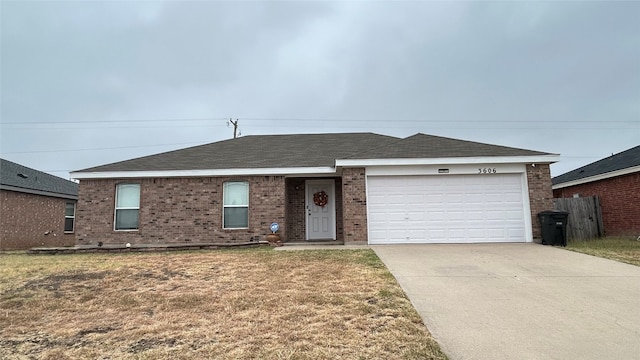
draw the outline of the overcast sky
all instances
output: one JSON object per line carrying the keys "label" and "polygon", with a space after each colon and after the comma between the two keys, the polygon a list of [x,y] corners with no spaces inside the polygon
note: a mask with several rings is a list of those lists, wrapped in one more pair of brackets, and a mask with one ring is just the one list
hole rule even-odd
{"label": "overcast sky", "polygon": [[561,161],[551,167],[554,176],[640,144],[640,1],[585,1],[483,2],[447,1],[235,2],[1,1],[1,108],[0,153],[3,158],[66,178],[69,171],[230,138],[234,131],[225,124],[228,117],[238,118],[242,135],[335,132],[370,132],[405,137],[417,132],[561,154]]}

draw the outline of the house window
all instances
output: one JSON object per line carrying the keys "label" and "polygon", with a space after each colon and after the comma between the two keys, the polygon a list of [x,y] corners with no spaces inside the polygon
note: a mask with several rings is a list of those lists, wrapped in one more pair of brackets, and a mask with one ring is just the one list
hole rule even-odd
{"label": "house window", "polygon": [[65,217],[64,232],[66,233],[70,233],[74,232],[75,216],[75,202],[66,202],[65,211]]}
{"label": "house window", "polygon": [[248,182],[225,182],[223,189],[223,226],[225,229],[248,228],[248,217],[249,195],[249,186]]}
{"label": "house window", "polygon": [[115,221],[115,230],[137,230],[139,226],[140,184],[118,184],[116,190]]}

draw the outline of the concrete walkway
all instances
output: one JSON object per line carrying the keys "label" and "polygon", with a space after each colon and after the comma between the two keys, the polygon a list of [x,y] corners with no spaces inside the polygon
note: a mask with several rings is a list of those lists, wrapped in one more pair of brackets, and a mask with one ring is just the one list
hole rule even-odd
{"label": "concrete walkway", "polygon": [[372,247],[399,282],[422,317],[426,325],[452,360],[465,359],[640,359],[640,267],[620,263],[556,248],[534,244],[491,244],[461,245],[384,245]]}
{"label": "concrete walkway", "polygon": [[369,245],[315,245],[311,244],[309,245],[287,245],[273,248],[276,250],[281,251],[291,251],[314,250],[358,250],[369,249]]}

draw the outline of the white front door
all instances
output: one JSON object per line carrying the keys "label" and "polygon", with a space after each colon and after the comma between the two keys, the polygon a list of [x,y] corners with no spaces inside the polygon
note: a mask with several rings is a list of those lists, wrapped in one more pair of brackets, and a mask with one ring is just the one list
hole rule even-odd
{"label": "white front door", "polygon": [[325,179],[321,180],[306,180],[306,204],[305,208],[307,221],[306,222],[306,232],[307,240],[336,240],[335,203],[335,183],[333,179]]}

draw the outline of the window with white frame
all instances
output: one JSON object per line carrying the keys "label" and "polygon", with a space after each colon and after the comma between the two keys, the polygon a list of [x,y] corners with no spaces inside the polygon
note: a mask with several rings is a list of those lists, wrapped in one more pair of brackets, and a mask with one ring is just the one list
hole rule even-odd
{"label": "window with white frame", "polygon": [[119,184],[116,188],[115,220],[114,230],[137,230],[139,226],[140,191],[140,184]]}
{"label": "window with white frame", "polygon": [[242,228],[248,228],[249,189],[249,185],[248,182],[238,181],[232,182],[225,182],[223,188],[223,228],[227,229]]}
{"label": "window with white frame", "polygon": [[65,209],[65,217],[64,232],[66,233],[70,233],[74,232],[75,218],[75,202],[66,202]]}

